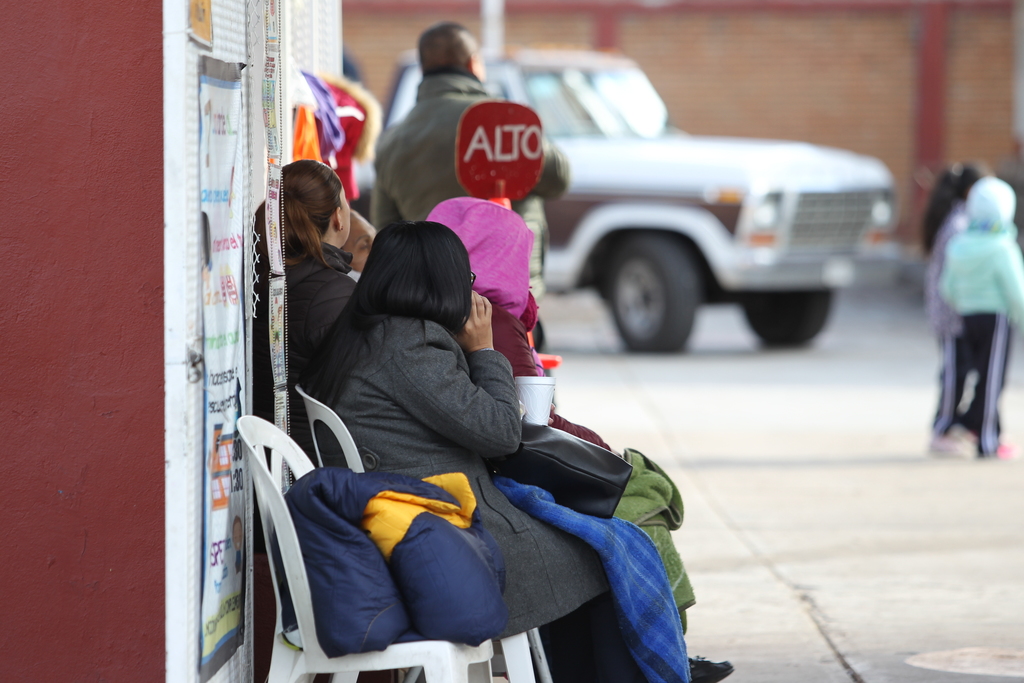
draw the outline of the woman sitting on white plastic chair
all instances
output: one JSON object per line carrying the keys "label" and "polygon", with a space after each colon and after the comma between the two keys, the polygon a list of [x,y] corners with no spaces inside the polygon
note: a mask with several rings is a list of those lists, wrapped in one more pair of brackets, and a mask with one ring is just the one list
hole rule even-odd
{"label": "woman sitting on white plastic chair", "polygon": [[[290,435],[312,459],[315,453],[303,402],[295,391],[295,386],[309,359],[336,321],[355,288],[355,281],[348,275],[353,255],[343,249],[350,234],[351,215],[340,180],[331,168],[320,162],[306,159],[294,162],[283,167],[282,198],[284,214],[287,299],[288,373]],[[266,253],[266,240],[260,239],[256,244],[261,253],[258,265],[263,270],[257,283],[257,311],[253,321],[254,332],[253,355],[253,413],[264,419],[274,422],[274,382],[270,354],[268,323],[269,317],[269,258]],[[257,210],[256,227],[262,236],[264,209],[263,205]]]}
{"label": "woman sitting on white plastic chair", "polygon": [[[356,284],[347,274],[352,256],[342,249],[350,233],[350,213],[339,178],[327,165],[311,160],[302,160],[284,166],[282,202],[285,215],[288,309],[288,383],[292,436],[310,457],[315,453],[303,403],[293,389],[298,378],[316,347],[327,334],[352,294]],[[257,266],[261,271],[256,286],[258,298],[253,325],[253,407],[255,415],[272,422],[274,418],[274,383],[269,346],[269,259],[265,234],[265,208],[262,204],[256,212],[255,229],[262,238],[256,242],[260,255]],[[270,648],[274,623],[274,597],[262,531],[258,527],[254,535],[255,626],[254,668],[256,680],[264,680],[270,665]]]}
{"label": "woman sitting on white plastic chair", "polygon": [[332,407],[347,424],[368,470],[396,472],[418,478],[457,471],[467,474],[476,495],[483,524],[498,542],[506,562],[506,600],[510,616],[503,637],[548,624],[554,683],[595,682],[640,683],[646,680],[625,645],[614,616],[607,579],[596,553],[583,542],[516,509],[492,483],[485,459],[507,455],[518,449],[521,433],[519,404],[509,362],[492,348],[489,301],[472,292],[473,276],[465,246],[449,228],[434,222],[405,222],[391,224],[379,233],[358,286],[331,333],[310,362],[300,383],[310,395]]}

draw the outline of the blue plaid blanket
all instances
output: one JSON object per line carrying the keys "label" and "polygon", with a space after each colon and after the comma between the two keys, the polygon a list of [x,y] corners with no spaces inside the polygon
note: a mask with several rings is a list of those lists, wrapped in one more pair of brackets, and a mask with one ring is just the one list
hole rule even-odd
{"label": "blue plaid blanket", "polygon": [[581,514],[556,504],[551,494],[542,489],[522,484],[505,477],[493,476],[494,484],[516,507],[533,516],[583,540],[595,549],[601,559],[610,585],[619,625],[627,646],[649,683],[690,683],[688,657],[680,620],[662,560],[649,536],[633,524],[617,518],[603,519]]}

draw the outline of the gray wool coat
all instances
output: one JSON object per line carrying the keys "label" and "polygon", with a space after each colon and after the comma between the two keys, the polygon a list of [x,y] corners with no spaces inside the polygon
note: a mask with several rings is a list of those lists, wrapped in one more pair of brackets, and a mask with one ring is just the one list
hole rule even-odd
{"label": "gray wool coat", "polygon": [[[368,470],[394,472],[418,478],[459,471],[467,474],[477,498],[483,526],[493,535],[502,550],[506,567],[505,599],[511,615],[503,636],[515,634],[553,621],[609,589],[598,555],[582,541],[516,509],[492,483],[484,458],[506,455],[518,449],[521,433],[520,411],[510,363],[496,350],[480,350],[466,357],[453,337],[441,325],[428,321],[392,316],[371,331],[372,357],[351,373],[334,408],[350,430]],[[324,464],[344,466],[344,462],[328,462]]]}

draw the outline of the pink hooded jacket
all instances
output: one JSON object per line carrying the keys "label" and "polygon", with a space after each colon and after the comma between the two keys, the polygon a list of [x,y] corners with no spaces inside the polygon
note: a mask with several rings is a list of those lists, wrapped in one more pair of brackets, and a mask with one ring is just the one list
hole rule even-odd
{"label": "pink hooded jacket", "polygon": [[[472,289],[508,314],[491,313],[495,348],[509,359],[517,376],[544,375],[535,351],[530,346],[525,332],[533,329],[537,319],[537,305],[529,291],[529,262],[534,236],[518,214],[489,201],[468,197],[447,200],[437,205],[427,219],[447,226],[460,237],[468,251],[471,269],[477,275]],[[609,450],[613,450],[599,435],[587,428],[570,422],[552,410],[550,425]],[[533,358],[532,369],[527,358]]]}
{"label": "pink hooded jacket", "polygon": [[428,215],[427,220],[440,223],[452,229],[461,239],[468,251],[472,270],[476,275],[473,290],[522,321],[529,331],[536,323],[536,305],[529,290],[529,267],[534,238],[533,233],[518,214],[495,203],[471,197],[459,197],[440,202]]}

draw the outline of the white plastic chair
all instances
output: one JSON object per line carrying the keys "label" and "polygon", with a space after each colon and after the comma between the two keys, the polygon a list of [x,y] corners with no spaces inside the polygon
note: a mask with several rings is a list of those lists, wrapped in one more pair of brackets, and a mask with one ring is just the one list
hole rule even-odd
{"label": "white plastic chair", "polygon": [[311,432],[320,466],[323,466],[323,453],[317,435],[317,422],[321,423],[332,433],[339,444],[349,469],[361,473],[364,469],[358,450],[350,433],[339,416],[329,407],[306,393],[300,386],[296,386],[296,391],[303,399]]}
{"label": "white plastic chair", "polygon": [[[313,469],[313,465],[298,445],[274,425],[254,416],[244,416],[237,421],[237,430],[248,450],[248,460],[254,482],[268,549],[272,547],[271,538],[275,530],[285,575],[298,624],[298,634],[290,634],[289,641],[302,649],[295,649],[286,643],[281,622],[281,605],[277,572],[274,561],[270,563],[277,604],[277,619],[269,683],[310,683],[316,673],[330,673],[335,683],[355,683],[360,671],[386,670],[422,666],[428,683],[491,683],[490,660],[494,653],[490,640],[477,647],[441,641],[424,641],[395,644],[380,652],[370,652],[330,658],[322,651],[317,639],[308,580],[296,532],[282,492],[284,462],[299,477]],[[271,463],[268,469],[263,447],[271,450]]]}
{"label": "white plastic chair", "polygon": [[[537,683],[534,673],[535,667],[541,683],[552,683],[549,669],[539,633],[536,628],[530,631],[501,639],[502,658],[495,663],[496,669],[507,672],[511,683]],[[331,431],[341,447],[349,468],[356,472],[364,472],[363,465],[353,438],[342,420],[333,409],[308,395],[300,386],[296,386],[296,390],[303,399],[318,458],[322,461],[321,451],[317,438],[317,422],[321,423]]]}

